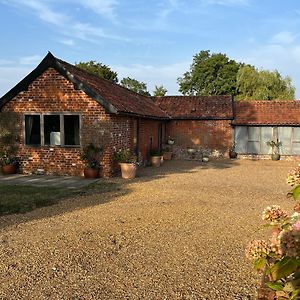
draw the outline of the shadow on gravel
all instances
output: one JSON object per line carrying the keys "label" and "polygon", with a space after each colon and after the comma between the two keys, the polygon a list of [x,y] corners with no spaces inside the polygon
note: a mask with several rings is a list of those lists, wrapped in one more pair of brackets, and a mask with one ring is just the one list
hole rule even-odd
{"label": "shadow on gravel", "polygon": [[37,208],[30,212],[10,215],[5,215],[0,217],[0,229],[34,220],[52,217],[58,215],[62,215],[66,213],[95,206],[100,205],[114,201],[118,197],[129,194],[132,190],[129,185],[136,183],[142,183],[161,179],[173,174],[195,173],[202,169],[220,169],[231,168],[239,165],[238,160],[233,160],[226,159],[222,160],[213,160],[207,163],[196,161],[165,161],[162,166],[158,168],[150,167],[140,168],[137,174],[137,178],[132,180],[124,180],[120,178],[102,179],[97,182],[90,185],[69,193],[69,194],[58,199],[53,205],[40,208]]}

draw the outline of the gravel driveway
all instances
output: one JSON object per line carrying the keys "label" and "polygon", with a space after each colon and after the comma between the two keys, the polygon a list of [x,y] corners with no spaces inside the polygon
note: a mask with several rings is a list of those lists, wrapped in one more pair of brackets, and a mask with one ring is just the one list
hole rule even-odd
{"label": "gravel driveway", "polygon": [[[270,204],[279,204],[286,208],[291,208],[292,204],[285,196],[289,188],[285,183],[286,174],[291,167],[295,166],[296,162],[250,161],[229,161],[225,160],[207,163],[183,162],[175,161],[167,162],[160,169],[146,168],[140,172],[140,177],[124,184],[115,191],[102,194],[83,196],[63,201],[58,205],[39,209],[23,215],[13,215],[0,218],[0,299],[215,299],[253,299],[257,280],[248,262],[244,257],[244,247],[250,239],[263,236],[265,231],[261,227],[260,215],[263,208]],[[113,179],[113,183],[120,185],[121,179]]]}

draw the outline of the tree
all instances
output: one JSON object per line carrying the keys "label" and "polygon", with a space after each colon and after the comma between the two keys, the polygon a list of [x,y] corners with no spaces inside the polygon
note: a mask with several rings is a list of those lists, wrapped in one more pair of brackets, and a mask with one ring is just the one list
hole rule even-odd
{"label": "tree", "polygon": [[99,77],[102,78],[106,79],[114,83],[118,83],[117,72],[112,71],[109,66],[105,65],[106,64],[99,63],[95,61],[91,61],[87,62],[79,62],[74,65],[82,69]]}
{"label": "tree", "polygon": [[153,92],[153,96],[165,96],[167,92],[167,91],[166,87],[165,89],[163,85],[157,86],[155,84],[155,90]]}
{"label": "tree", "polygon": [[138,80],[127,77],[128,78],[123,78],[120,83],[121,83],[122,86],[135,92],[145,96],[150,96],[150,93],[148,92],[146,83],[138,81]]}
{"label": "tree", "polygon": [[237,100],[272,100],[276,99],[281,100],[291,100],[295,99],[295,88],[292,84],[291,78],[287,77],[283,78],[277,70],[273,71],[262,70],[258,70],[252,66],[247,65],[240,68],[237,74],[237,85],[238,93]]}
{"label": "tree", "polygon": [[241,65],[235,61],[228,58],[225,54],[217,53],[210,54],[209,50],[199,52],[199,53],[193,56],[193,62],[190,67],[190,71],[185,72],[182,77],[178,78],[178,82],[180,87],[179,90],[183,95],[214,95],[229,94],[236,95],[237,90],[236,87],[236,83],[237,73]]}

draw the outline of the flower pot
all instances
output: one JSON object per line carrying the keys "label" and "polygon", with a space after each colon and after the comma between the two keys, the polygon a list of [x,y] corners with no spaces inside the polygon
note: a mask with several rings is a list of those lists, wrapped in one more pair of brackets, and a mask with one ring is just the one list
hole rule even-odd
{"label": "flower pot", "polygon": [[271,159],[275,161],[280,160],[280,154],[272,154],[271,157]]}
{"label": "flower pot", "polygon": [[12,165],[3,165],[2,167],[2,171],[3,175],[15,174],[16,172],[16,166],[11,164]]}
{"label": "flower pot", "polygon": [[93,179],[98,178],[99,173],[99,169],[85,168],[84,171],[84,177],[87,179]]}
{"label": "flower pot", "polygon": [[136,172],[137,168],[136,164],[132,163],[119,163],[121,170],[122,178],[127,179],[132,179],[136,177]]}
{"label": "flower pot", "polygon": [[172,158],[172,152],[164,152],[163,157],[164,160],[171,160]]}
{"label": "flower pot", "polygon": [[202,160],[204,162],[209,162],[209,158],[207,157],[203,157]]}
{"label": "flower pot", "polygon": [[161,156],[152,156],[150,157],[151,165],[154,167],[159,167],[161,164]]}
{"label": "flower pot", "polygon": [[168,145],[174,145],[175,141],[171,139],[170,138],[167,142]]}
{"label": "flower pot", "polygon": [[236,154],[238,153],[233,150],[229,150],[229,158],[232,159],[236,159],[238,154]]}

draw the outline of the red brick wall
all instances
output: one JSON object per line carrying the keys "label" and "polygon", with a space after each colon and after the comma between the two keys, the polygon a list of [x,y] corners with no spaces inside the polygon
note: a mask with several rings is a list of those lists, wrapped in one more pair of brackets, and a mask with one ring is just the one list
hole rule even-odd
{"label": "red brick wall", "polygon": [[[139,151],[141,152],[143,159],[149,159],[149,152],[151,148],[158,148],[159,146],[159,127],[161,123],[161,121],[149,120],[140,120],[139,127],[139,147],[140,147]],[[152,137],[152,141],[151,143],[151,139]]]}
{"label": "red brick wall", "polygon": [[[112,156],[114,151],[123,148],[132,148],[133,144],[132,137],[133,119],[128,117],[119,117],[107,114],[102,106],[88,96],[82,91],[74,89],[73,84],[60,75],[56,70],[50,68],[29,85],[28,91],[22,92],[9,102],[2,109],[3,112],[17,112],[19,117],[21,141],[24,141],[23,126],[23,117],[24,113],[71,112],[81,114],[81,145],[83,146],[92,142],[97,145],[101,145],[105,148],[102,162],[103,168],[102,172],[104,176],[110,176],[112,173]],[[85,164],[80,160],[80,147],[69,148],[63,147],[52,147],[48,146],[40,147],[35,147],[27,146],[22,142],[20,146],[19,153],[22,159],[21,171],[29,173],[35,172],[39,168],[44,169],[47,174],[51,174],[55,173],[62,174],[77,175],[81,174]]]}
{"label": "red brick wall", "polygon": [[218,150],[222,152],[227,151],[231,144],[233,131],[230,125],[230,121],[226,120],[181,120],[177,121],[171,121],[167,123],[166,132],[168,136],[175,139],[175,145],[184,148],[201,148],[213,150]]}

